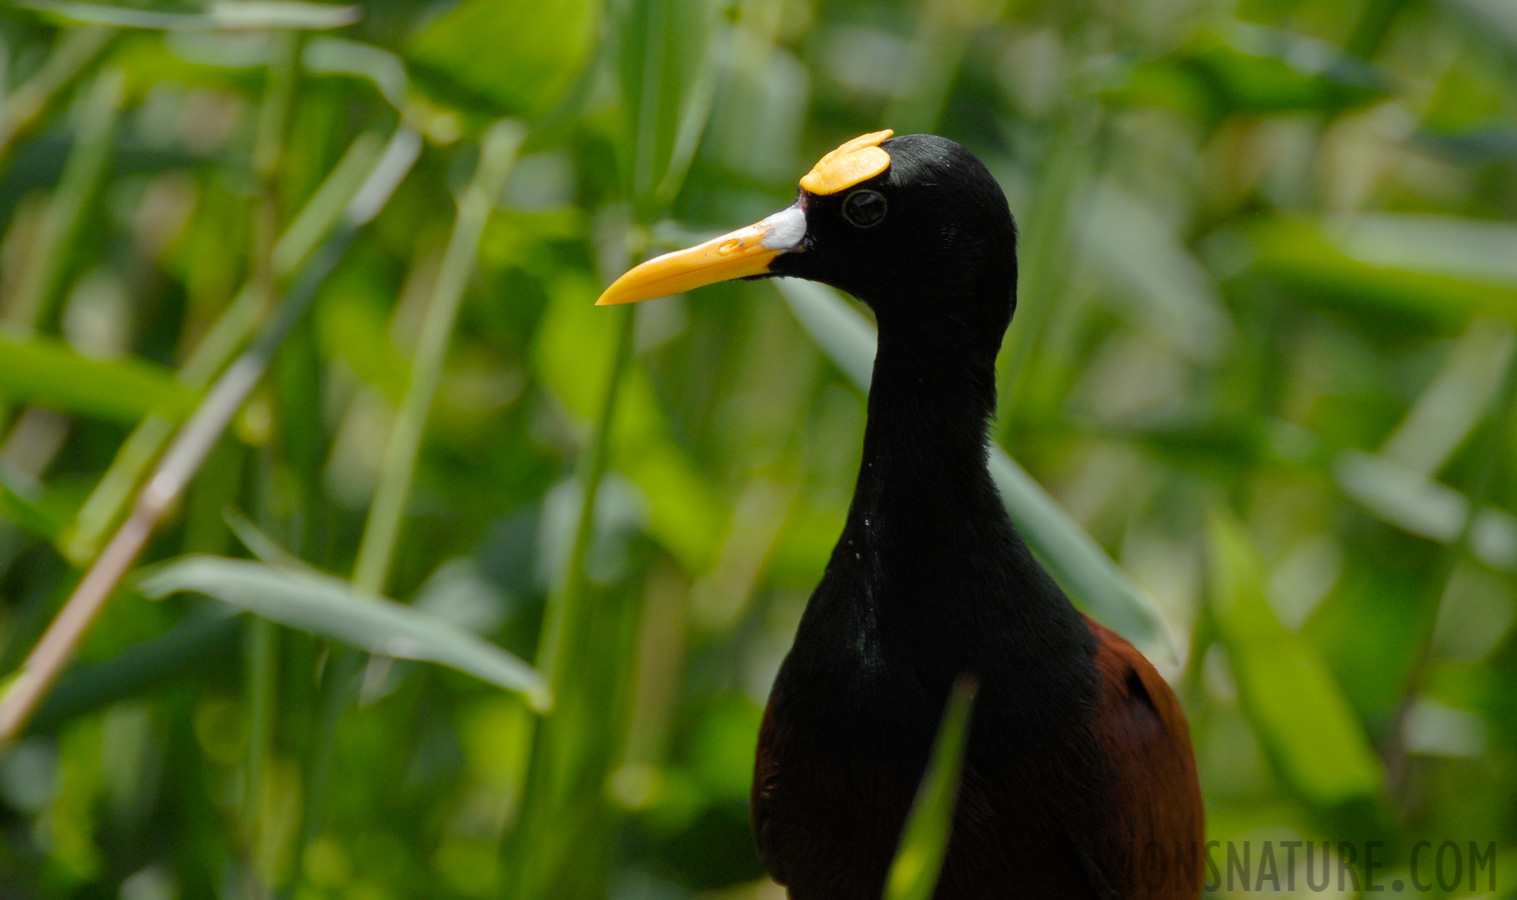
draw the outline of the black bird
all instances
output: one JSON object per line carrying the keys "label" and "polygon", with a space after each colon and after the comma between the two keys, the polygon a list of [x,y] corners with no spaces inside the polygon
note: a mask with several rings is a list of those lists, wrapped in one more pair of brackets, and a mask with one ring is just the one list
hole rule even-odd
{"label": "black bird", "polygon": [[1077,612],[1012,527],[987,468],[987,429],[995,407],[995,359],[1016,303],[1016,228],[1003,193],[983,164],[965,148],[942,137],[881,132],[856,138],[826,156],[803,180],[795,205],[745,229],[645,263],[622,276],[602,295],[601,304],[644,300],[738,277],[795,276],[836,286],[870,305],[878,321],[878,340],[861,467],[847,521],[775,683],[760,733],[752,797],[753,828],[763,862],[795,900],[878,900],[952,684],[962,672],[978,678],[979,690],[938,898],[1194,898],[1202,884],[1202,805],[1185,717],[1168,685],[1129,643]]}

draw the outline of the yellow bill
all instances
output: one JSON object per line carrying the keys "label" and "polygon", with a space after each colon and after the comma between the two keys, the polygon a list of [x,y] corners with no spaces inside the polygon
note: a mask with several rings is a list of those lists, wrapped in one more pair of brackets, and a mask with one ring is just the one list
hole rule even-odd
{"label": "yellow bill", "polygon": [[[665,254],[634,267],[611,284],[597,301],[597,306],[629,303],[681,293],[718,282],[769,273],[771,263],[784,252],[802,252],[806,229],[805,213],[799,203],[761,221],[690,248]],[[890,166],[890,156],[879,145],[894,134],[889,129],[856,137],[825,155],[801,181],[801,187],[812,195],[834,194],[882,173]]]}
{"label": "yellow bill", "polygon": [[665,254],[643,263],[624,274],[609,286],[597,301],[597,306],[629,303],[672,295],[719,282],[768,273],[770,262],[785,252],[800,252],[805,232],[805,217],[799,206],[793,206],[761,221],[689,248]]}

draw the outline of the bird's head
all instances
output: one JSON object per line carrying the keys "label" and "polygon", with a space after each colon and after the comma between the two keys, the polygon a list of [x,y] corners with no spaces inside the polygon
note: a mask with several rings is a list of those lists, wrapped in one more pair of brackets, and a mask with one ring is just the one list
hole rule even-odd
{"label": "bird's head", "polygon": [[1015,227],[1002,190],[978,158],[955,142],[933,135],[892,136],[887,130],[853,139],[827,155],[802,179],[796,204],[755,224],[693,247],[660,256],[627,272],[607,289],[598,302],[603,305],[653,299],[729,279],[793,276],[828,284],[853,294],[873,308],[883,327],[926,329],[931,333],[959,333],[994,354],[1014,308],[1016,276]]}

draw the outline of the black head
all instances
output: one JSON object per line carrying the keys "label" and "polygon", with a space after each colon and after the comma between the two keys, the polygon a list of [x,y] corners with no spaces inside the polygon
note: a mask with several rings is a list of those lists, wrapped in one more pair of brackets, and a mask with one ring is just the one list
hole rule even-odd
{"label": "black head", "polygon": [[938,330],[966,328],[997,347],[1014,311],[1017,272],[1015,224],[1002,190],[980,160],[957,142],[933,135],[909,135],[888,139],[879,146],[889,155],[889,167],[878,175],[832,193],[820,194],[801,189],[798,202],[805,215],[805,233],[800,252],[782,253],[769,264],[769,274],[794,276],[825,283],[849,292],[874,308],[883,328],[905,326]]}
{"label": "black head", "polygon": [[794,276],[829,284],[856,295],[876,311],[883,337],[899,333],[958,352],[993,358],[1014,310],[1017,272],[1015,224],[999,185],[978,158],[954,141],[931,135],[893,137],[886,131],[857,137],[826,156],[802,180],[797,204],[760,222],[690,248],[649,260],[618,278],[597,301],[603,305],[652,299],[735,278]]}

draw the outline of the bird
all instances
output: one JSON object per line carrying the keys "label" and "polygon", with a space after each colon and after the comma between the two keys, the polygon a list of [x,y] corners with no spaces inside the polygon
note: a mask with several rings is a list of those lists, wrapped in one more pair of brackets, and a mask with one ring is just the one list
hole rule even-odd
{"label": "bird", "polygon": [[640,264],[613,282],[597,302],[603,305],[649,300],[732,279],[799,277],[844,290],[873,310],[878,334],[859,474],[844,526],[777,675],[759,730],[750,815],[760,858],[792,900],[879,900],[955,679],[966,675],[979,683],[936,900],[1026,897],[1041,900],[1151,900],[1198,897],[1202,889],[1203,807],[1190,736],[1181,703],[1151,663],[1127,641],[1079,612],[1017,534],[988,471],[989,430],[996,405],[996,359],[1017,303],[1016,224],[1002,189],[977,156],[948,138],[883,130],[857,137],[827,154],[801,179],[795,204],[752,225]]}

